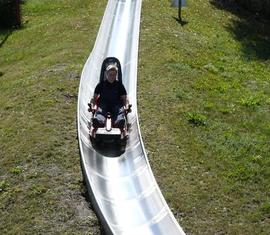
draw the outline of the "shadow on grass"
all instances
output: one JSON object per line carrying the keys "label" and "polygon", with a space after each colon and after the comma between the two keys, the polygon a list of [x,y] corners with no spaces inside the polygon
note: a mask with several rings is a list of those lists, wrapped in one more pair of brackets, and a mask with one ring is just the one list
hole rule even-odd
{"label": "shadow on grass", "polygon": [[106,235],[106,231],[104,229],[101,221],[99,217],[98,216],[97,211],[96,211],[92,201],[91,200],[90,195],[87,189],[86,182],[83,180],[81,187],[81,192],[82,198],[83,196],[88,204],[89,208],[89,209],[95,212],[97,216],[98,220],[99,231],[100,235]]}
{"label": "shadow on grass", "polygon": [[0,30],[0,48],[4,45],[7,40],[12,33],[14,31],[10,30]]}
{"label": "shadow on grass", "polygon": [[188,21],[183,20],[176,17],[173,17],[173,19],[174,19],[180,24],[182,25],[180,26],[184,26],[189,23],[188,22]]}
{"label": "shadow on grass", "polygon": [[240,18],[237,20],[232,20],[232,24],[226,27],[228,31],[232,32],[236,40],[240,42],[242,46],[242,52],[246,59],[251,60],[262,60],[264,61],[270,59],[270,20],[265,19],[254,13],[248,11],[239,6],[234,2],[230,1],[216,0],[211,0],[212,5],[219,9],[228,11]]}

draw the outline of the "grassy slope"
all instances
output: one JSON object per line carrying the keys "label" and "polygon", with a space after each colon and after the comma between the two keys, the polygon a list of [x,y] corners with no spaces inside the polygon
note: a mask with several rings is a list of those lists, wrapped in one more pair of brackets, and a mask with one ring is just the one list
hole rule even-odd
{"label": "grassy slope", "polygon": [[85,199],[81,194],[85,191],[82,187],[76,136],[76,109],[78,85],[82,67],[94,43],[96,35],[106,2],[82,0],[76,1],[29,0],[23,7],[25,25],[23,29],[15,31],[10,35],[0,50],[0,71],[5,74],[0,78],[0,134],[1,138],[0,155],[0,231],[4,234],[42,234],[46,233],[73,234],[96,234],[100,231],[96,218],[92,211],[88,209]]}
{"label": "grassy slope", "polygon": [[[270,73],[270,27],[256,21],[252,23],[248,18],[241,18],[228,12],[219,10],[207,1],[189,1],[189,8],[184,11],[184,18],[189,22],[182,28],[172,17],[177,15],[177,10],[169,7],[168,1],[149,1],[144,1],[141,40],[139,78],[139,110],[143,135],[154,172],[164,195],[179,221],[188,234],[268,234],[270,230],[269,222],[270,216],[269,191],[270,163],[269,159],[270,115],[269,83]],[[150,110],[149,114],[143,110]]]}
{"label": "grassy slope", "polygon": [[[144,0],[142,16],[138,92],[139,111],[143,135],[153,170],[164,195],[180,223],[188,234],[267,234],[270,229],[269,224],[270,211],[269,198],[269,157],[270,113],[269,86],[270,68],[269,27],[256,21],[252,24],[245,18],[220,10],[203,0],[189,1],[189,7],[183,14],[189,23],[182,28],[173,18],[178,13],[169,7],[169,1]],[[82,66],[94,42],[106,1],[68,0],[47,1],[30,0],[24,5],[25,29],[13,32],[0,49],[0,72],[5,73],[0,78],[0,134],[1,138],[0,153],[0,231],[12,234],[20,232],[75,234],[84,233],[99,234],[97,219],[87,207],[83,197],[75,128],[76,96]],[[5,38],[3,33],[0,39]]]}

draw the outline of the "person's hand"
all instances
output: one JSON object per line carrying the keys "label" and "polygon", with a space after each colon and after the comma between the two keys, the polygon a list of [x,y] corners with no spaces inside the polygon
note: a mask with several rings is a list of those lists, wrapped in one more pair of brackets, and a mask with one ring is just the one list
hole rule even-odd
{"label": "person's hand", "polygon": [[93,113],[94,114],[95,113],[97,109],[97,105],[94,105],[94,104],[90,102],[89,104],[88,102],[88,108],[89,106],[88,111]]}
{"label": "person's hand", "polygon": [[130,104],[127,105],[126,106],[125,104],[124,109],[126,113],[130,113],[132,110],[131,109],[132,105]]}
{"label": "person's hand", "polygon": [[90,103],[88,103],[88,108],[89,106],[88,111],[91,112],[92,112],[92,104]]}
{"label": "person's hand", "polygon": [[92,110],[93,115],[97,110],[97,106],[96,105],[91,108]]}

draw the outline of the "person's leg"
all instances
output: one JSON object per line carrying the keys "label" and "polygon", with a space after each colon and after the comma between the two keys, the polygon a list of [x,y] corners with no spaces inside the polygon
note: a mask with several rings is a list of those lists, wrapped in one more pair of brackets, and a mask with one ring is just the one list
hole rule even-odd
{"label": "person's leg", "polygon": [[93,118],[93,127],[96,128],[103,127],[105,126],[106,116],[107,110],[106,112],[106,107],[104,106],[99,106]]}
{"label": "person's leg", "polygon": [[121,106],[115,106],[113,112],[114,110],[114,116],[113,114],[115,120],[113,120],[114,122],[114,126],[122,129],[125,127],[126,121],[124,108]]}

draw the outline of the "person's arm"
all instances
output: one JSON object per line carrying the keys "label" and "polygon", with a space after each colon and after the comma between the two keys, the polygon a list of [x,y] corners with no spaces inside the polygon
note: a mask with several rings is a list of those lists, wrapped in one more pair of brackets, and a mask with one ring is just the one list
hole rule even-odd
{"label": "person's arm", "polygon": [[126,109],[128,108],[129,102],[127,97],[127,93],[125,88],[123,84],[121,84],[120,87],[120,97],[122,104],[125,108]]}
{"label": "person's arm", "polygon": [[89,105],[88,103],[89,107],[89,111],[92,112],[96,110],[97,108],[97,101],[99,96],[100,90],[100,84],[97,84],[96,88],[95,88],[93,97],[91,99]]}
{"label": "person's arm", "polygon": [[98,83],[95,88],[93,97],[91,101],[93,102],[91,102],[94,106],[97,105],[97,101],[101,91],[101,83]]}
{"label": "person's arm", "polygon": [[98,94],[94,93],[94,95],[92,99],[91,100],[91,104],[92,102],[93,106],[96,106],[97,105],[97,101],[99,96]]}
{"label": "person's arm", "polygon": [[128,102],[127,95],[123,95],[121,96],[120,97],[120,98],[124,107],[127,108],[128,108],[129,100]]}
{"label": "person's arm", "polygon": [[88,111],[94,113],[97,109],[97,100],[99,96],[98,94],[94,94],[93,99],[92,97],[89,104],[88,102],[89,109],[88,107]]}

